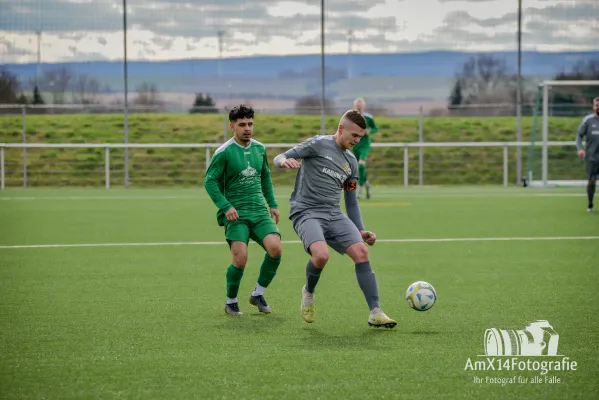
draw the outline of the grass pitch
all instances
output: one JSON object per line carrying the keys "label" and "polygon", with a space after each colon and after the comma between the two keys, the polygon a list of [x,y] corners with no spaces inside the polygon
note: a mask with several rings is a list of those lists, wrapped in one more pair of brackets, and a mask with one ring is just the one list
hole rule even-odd
{"label": "grass pitch", "polygon": [[[257,245],[250,245],[250,256],[240,293],[243,318],[223,315],[225,272],[230,260],[222,229],[215,224],[215,208],[202,190],[8,190],[0,194],[0,398],[139,398],[148,399],[231,398],[497,398],[598,398],[599,390],[597,381],[599,329],[595,307],[598,301],[599,215],[587,213],[584,191],[478,188],[375,188],[373,200],[361,203],[366,226],[377,233],[380,242],[370,249],[371,259],[378,278],[383,309],[400,323],[395,330],[371,330],[367,325],[368,311],[356,281],[351,260],[333,254],[318,286],[316,322],[308,326],[298,314],[306,257],[288,219],[288,189],[277,190],[284,218],[279,225],[285,242],[282,266],[266,296],[275,312],[259,316],[245,301],[255,282],[263,253]],[[559,357],[534,357],[530,360],[563,360],[578,363],[574,371],[480,370],[466,368],[468,360],[485,362],[483,337],[487,328],[522,328],[538,319],[548,320],[559,335]],[[424,314],[409,309],[404,299],[406,287],[415,280],[428,280],[438,290],[438,304]]]}

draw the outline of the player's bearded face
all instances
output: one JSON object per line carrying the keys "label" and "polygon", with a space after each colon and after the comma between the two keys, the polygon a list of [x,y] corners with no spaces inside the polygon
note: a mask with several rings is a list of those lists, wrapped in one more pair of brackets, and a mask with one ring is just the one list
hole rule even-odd
{"label": "player's bearded face", "polygon": [[253,135],[253,128],[254,126],[253,119],[244,118],[236,121],[230,125],[237,140],[243,142],[249,142]]}
{"label": "player's bearded face", "polygon": [[596,114],[599,115],[599,101],[595,101],[594,103],[594,107],[593,108]]}

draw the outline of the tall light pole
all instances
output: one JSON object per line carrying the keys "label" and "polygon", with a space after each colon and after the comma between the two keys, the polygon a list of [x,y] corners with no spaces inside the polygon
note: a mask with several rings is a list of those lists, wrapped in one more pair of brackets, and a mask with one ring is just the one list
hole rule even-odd
{"label": "tall light pole", "polygon": [[[123,65],[124,71],[124,142],[126,146],[128,143],[128,75],[128,60],[127,37],[127,0],[123,0],[123,42],[124,60]],[[124,147],[124,183],[126,189],[129,185],[129,168],[128,164],[129,156],[128,148]]]}
{"label": "tall light pole", "polygon": [[[521,48],[522,42],[522,0],[518,0],[518,18],[517,41],[517,45],[518,49],[517,54],[517,91],[516,89],[517,97],[517,111],[516,109],[517,117],[517,140],[519,143],[522,139],[522,70],[521,72],[522,62]],[[522,154],[521,147],[517,145],[517,184],[520,184],[522,180]]]}
{"label": "tall light pole", "polygon": [[42,33],[41,29],[40,29],[36,31],[37,41],[37,56],[36,73],[36,77],[35,84],[38,88],[39,90],[39,84],[41,69],[41,37]]}
{"label": "tall light pole", "polygon": [[353,33],[354,33],[352,29],[348,30],[348,58],[347,75],[348,79],[352,79],[352,53]]}
{"label": "tall light pole", "polygon": [[321,134],[325,135],[325,57],[325,33],[324,0],[321,0]]}
{"label": "tall light pole", "polygon": [[219,55],[218,64],[218,68],[217,72],[219,80],[221,77],[222,79],[222,62],[224,43],[223,45],[224,38],[224,34],[225,34],[224,30],[220,30],[217,32],[218,40]]}

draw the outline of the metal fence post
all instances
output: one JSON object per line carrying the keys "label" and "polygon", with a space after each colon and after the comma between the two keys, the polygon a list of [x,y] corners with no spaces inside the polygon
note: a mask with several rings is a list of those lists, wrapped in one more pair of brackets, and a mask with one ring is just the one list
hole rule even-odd
{"label": "metal fence post", "polygon": [[504,175],[503,184],[506,188],[508,185],[508,146],[506,145],[503,150],[503,173]]}
{"label": "metal fence post", "polygon": [[[27,119],[26,106],[22,106],[22,130],[23,144],[27,144]],[[23,187],[27,187],[27,149],[25,146],[23,149]]]}
{"label": "metal fence post", "polygon": [[406,146],[404,146],[404,186],[407,187],[408,185],[408,147]]}
{"label": "metal fence post", "polygon": [[0,146],[0,189],[4,191],[5,185],[5,169],[4,150],[4,146]]}
{"label": "metal fence post", "polygon": [[209,147],[207,146],[205,149],[206,167],[207,170],[209,166],[210,165],[211,157],[211,152]]}
{"label": "metal fence post", "polygon": [[105,147],[105,181],[106,189],[110,189],[110,149],[109,147]]}
{"label": "metal fence post", "polygon": [[[423,185],[423,148],[422,145],[419,149],[419,185]],[[423,108],[424,107],[420,106],[419,123],[419,142],[422,143],[424,142],[423,135]]]}

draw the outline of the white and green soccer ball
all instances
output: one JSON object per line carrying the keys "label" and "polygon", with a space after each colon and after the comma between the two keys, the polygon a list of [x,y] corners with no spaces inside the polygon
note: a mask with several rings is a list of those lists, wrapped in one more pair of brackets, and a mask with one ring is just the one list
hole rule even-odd
{"label": "white and green soccer ball", "polygon": [[435,303],[437,299],[436,291],[432,285],[427,282],[423,281],[418,281],[411,284],[408,288],[406,292],[406,300],[409,306],[413,309],[419,311],[426,311],[431,309]]}

